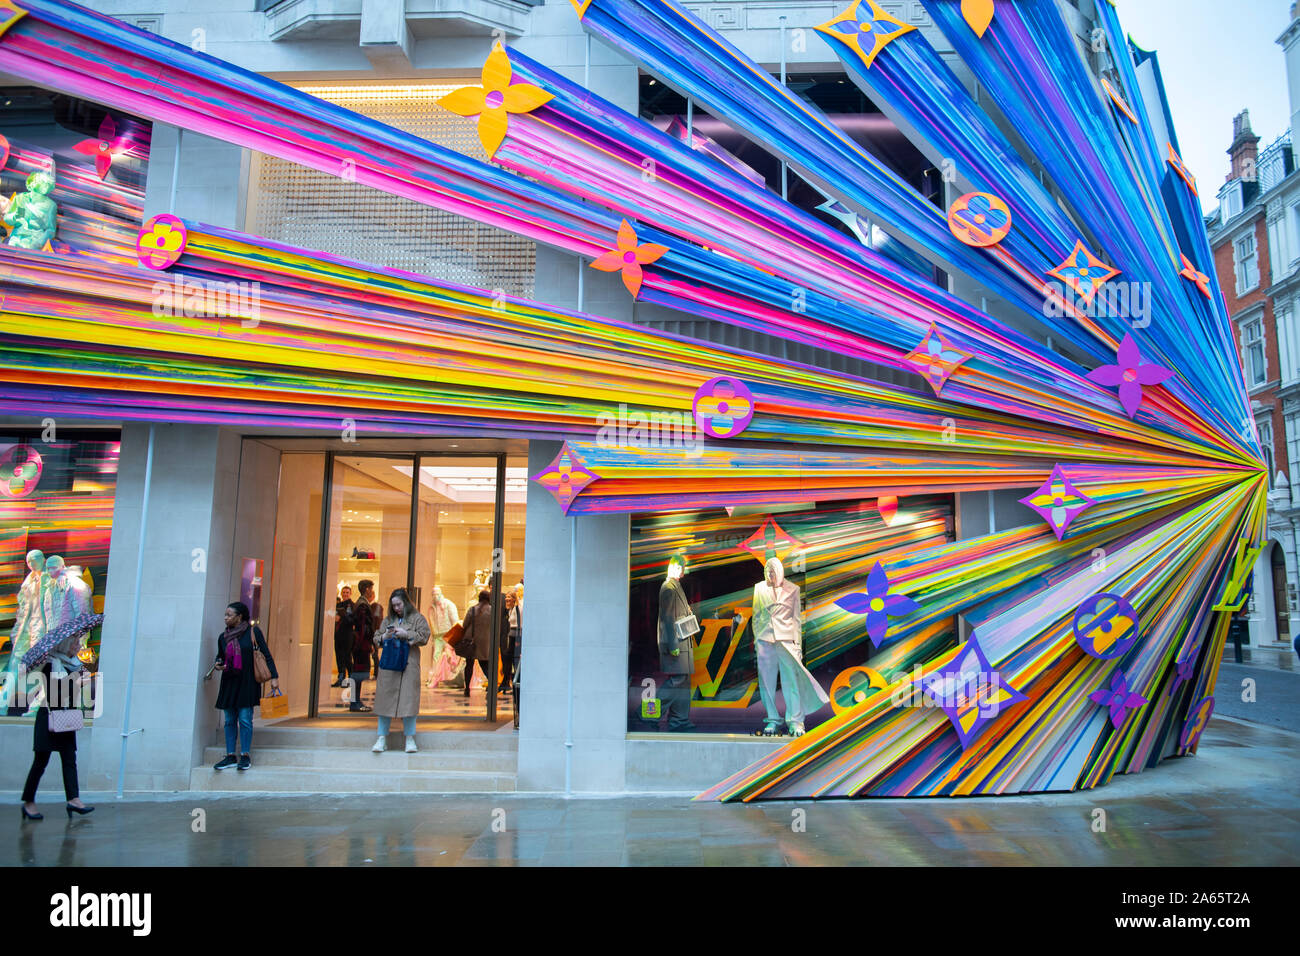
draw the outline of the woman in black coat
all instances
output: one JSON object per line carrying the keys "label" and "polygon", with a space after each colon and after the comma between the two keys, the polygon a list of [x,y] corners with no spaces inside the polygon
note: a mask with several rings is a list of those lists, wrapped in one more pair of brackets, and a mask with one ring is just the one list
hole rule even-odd
{"label": "woman in black coat", "polygon": [[[251,767],[251,748],[253,708],[258,705],[261,695],[261,687],[256,680],[254,672],[253,649],[254,641],[264,656],[271,674],[271,690],[278,691],[278,673],[261,629],[251,624],[249,608],[240,601],[229,605],[225,612],[226,630],[219,636],[215,667],[222,673],[215,707],[225,712],[226,756],[214,766],[215,771],[237,766],[241,772]],[[241,736],[243,747],[237,760],[235,754]]]}
{"label": "woman in black coat", "polygon": [[35,800],[38,785],[52,753],[56,752],[60,755],[68,818],[75,813],[83,815],[95,810],[80,799],[76,763],[76,731],[51,732],[49,728],[50,709],[66,710],[80,707],[80,692],[73,677],[53,678],[51,663],[46,663],[42,672],[47,690],[45,703],[39,708],[35,717],[33,747],[34,757],[22,794],[22,815],[24,820],[41,820],[44,816],[36,811]]}

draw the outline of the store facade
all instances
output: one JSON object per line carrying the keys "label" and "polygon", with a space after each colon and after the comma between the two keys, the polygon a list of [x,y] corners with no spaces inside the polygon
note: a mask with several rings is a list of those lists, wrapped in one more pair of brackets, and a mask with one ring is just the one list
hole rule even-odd
{"label": "store facade", "polygon": [[[386,44],[284,44],[291,22],[235,44],[247,22],[223,22],[243,63],[229,67],[57,0],[32,0],[0,30],[0,66],[30,80],[31,115],[4,127],[11,233],[0,253],[4,290],[5,581],[14,592],[9,660],[30,640],[22,595],[59,587],[106,616],[84,652],[97,689],[82,764],[87,789],[211,790],[210,749],[219,728],[210,668],[223,608],[242,599],[270,636],[288,706],[262,715],[262,740],[300,729],[298,789],[318,793],[407,773],[406,754],[364,754],[366,691],[343,686],[358,591],[381,602],[398,586],[436,623],[420,691],[421,732],[461,753],[507,740],[511,766],[484,788],[593,793],[706,790],[720,799],[1015,792],[1084,788],[1194,750],[1213,708],[1214,666],[1260,515],[1253,437],[1218,432],[1238,398],[1230,374],[1147,393],[1107,391],[1099,362],[1132,362],[1127,326],[1074,325],[1042,307],[1043,283],[1084,254],[1028,241],[1004,213],[996,237],[960,225],[997,195],[959,194],[934,143],[950,136],[930,115],[970,94],[939,67],[973,41],[948,5],[909,7],[912,25],[859,1],[828,25],[824,5],[701,4],[744,53],[670,6],[642,0],[539,5],[507,51],[470,16],[453,32]],[[981,177],[1028,193],[1016,212],[1056,240],[1097,205],[1077,196],[1068,213],[974,100],[956,117],[983,148]],[[482,593],[493,625],[477,683],[438,639]],[[927,66],[917,87],[935,109],[863,77],[882,45],[898,40]],[[1164,311],[1215,324],[1213,296],[1184,273],[1157,276]],[[503,641],[505,601],[524,594],[519,699],[495,693],[514,660]],[[25,764],[31,717],[17,704],[0,727],[10,784]],[[1148,354],[1196,365],[1202,343],[1151,322]],[[1063,48],[1090,32],[1077,8],[1064,2],[1050,22]],[[1082,65],[1137,91],[1126,49]],[[1152,162],[1150,195],[1190,182],[1185,170]],[[1040,142],[1064,189],[1077,184],[1057,142]],[[158,65],[150,85],[120,84],[128,60]],[[967,55],[987,88],[1013,72]],[[1180,191],[1161,215],[1200,224]],[[668,49],[719,67],[686,69]],[[1120,35],[1103,4],[1101,33]]]}

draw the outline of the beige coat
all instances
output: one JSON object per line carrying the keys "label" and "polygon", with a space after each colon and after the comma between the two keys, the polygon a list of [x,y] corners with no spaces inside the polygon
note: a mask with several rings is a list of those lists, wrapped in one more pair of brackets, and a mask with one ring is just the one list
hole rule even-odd
{"label": "beige coat", "polygon": [[418,611],[411,607],[407,616],[399,620],[391,616],[385,617],[375,638],[376,645],[386,638],[400,639],[391,633],[399,625],[408,630],[411,647],[406,669],[402,672],[380,669],[378,673],[374,711],[375,715],[397,718],[419,715],[421,686],[420,668],[420,646],[430,641],[431,633],[427,619]]}

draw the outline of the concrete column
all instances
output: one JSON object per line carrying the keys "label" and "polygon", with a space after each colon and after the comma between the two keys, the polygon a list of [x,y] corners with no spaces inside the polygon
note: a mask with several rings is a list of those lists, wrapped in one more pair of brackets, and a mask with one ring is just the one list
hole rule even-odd
{"label": "concrete column", "polygon": [[[577,520],[576,603],[574,645],[572,788],[576,792],[621,792],[624,788],[626,762],[629,519],[626,515],[565,518],[553,496],[539,485],[530,481],[527,500],[525,618],[522,657],[522,698],[517,782],[520,790],[563,790],[565,779],[565,747],[568,706],[570,553],[570,521]],[[552,461],[560,449],[560,443],[532,441],[529,450],[529,473],[535,474]]]}
{"label": "concrete column", "polygon": [[[222,626],[222,611],[230,599],[234,520],[239,461],[239,436],[216,426],[157,425],[143,574],[130,728],[144,731],[129,737],[125,787],[129,790],[187,790],[191,771],[215,723],[216,681],[204,684],[200,678],[215,651],[213,640]],[[103,712],[81,739],[81,783],[86,790],[110,790],[116,787],[140,527],[148,425],[133,423],[124,426],[111,542],[102,638]]]}

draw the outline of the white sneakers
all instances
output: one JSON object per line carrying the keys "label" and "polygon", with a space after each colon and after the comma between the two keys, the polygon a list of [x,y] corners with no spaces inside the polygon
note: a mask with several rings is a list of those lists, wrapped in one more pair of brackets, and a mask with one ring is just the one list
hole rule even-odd
{"label": "white sneakers", "polygon": [[386,739],[383,737],[379,737],[372,748],[372,752],[381,753],[386,750]]}
{"label": "white sneakers", "polygon": [[405,739],[405,753],[413,753],[417,752],[416,739],[412,736],[407,736]]}

